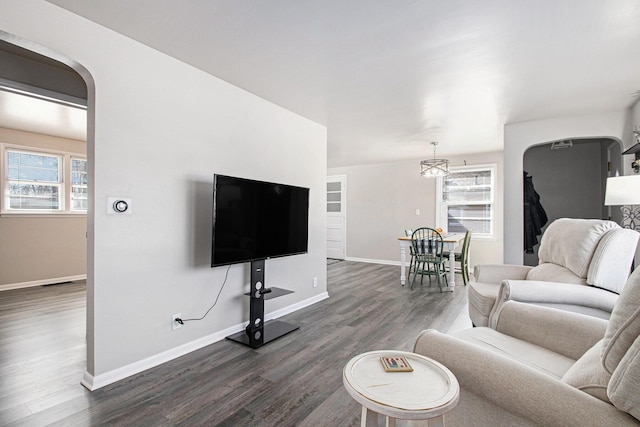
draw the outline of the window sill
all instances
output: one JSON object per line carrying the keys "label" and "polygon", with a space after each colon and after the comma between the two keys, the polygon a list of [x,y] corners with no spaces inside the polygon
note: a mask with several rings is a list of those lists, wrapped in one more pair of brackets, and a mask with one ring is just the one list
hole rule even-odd
{"label": "window sill", "polygon": [[50,218],[73,217],[86,217],[88,213],[84,212],[22,212],[1,212],[0,217],[7,218],[19,217],[22,218]]}
{"label": "window sill", "polygon": [[472,234],[472,240],[485,241],[496,241],[498,240],[497,236],[493,235],[478,235]]}

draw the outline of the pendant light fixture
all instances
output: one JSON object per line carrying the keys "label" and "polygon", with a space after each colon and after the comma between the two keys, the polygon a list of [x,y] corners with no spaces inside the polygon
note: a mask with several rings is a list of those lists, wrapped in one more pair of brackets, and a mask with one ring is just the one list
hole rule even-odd
{"label": "pendant light fixture", "polygon": [[420,161],[420,175],[425,178],[441,176],[445,176],[449,174],[449,160],[443,159],[436,159],[436,147],[438,143],[439,142],[430,142],[433,146],[434,155],[433,159],[426,160]]}

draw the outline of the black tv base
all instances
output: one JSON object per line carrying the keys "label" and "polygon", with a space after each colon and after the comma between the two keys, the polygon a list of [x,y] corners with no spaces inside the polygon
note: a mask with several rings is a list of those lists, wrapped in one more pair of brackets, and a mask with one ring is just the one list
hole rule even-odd
{"label": "black tv base", "polygon": [[293,325],[283,321],[275,320],[265,322],[262,334],[263,339],[261,344],[252,344],[249,336],[244,330],[235,334],[226,337],[227,339],[255,348],[268,343],[294,331],[299,329],[299,326]]}
{"label": "black tv base", "polygon": [[249,346],[253,348],[257,348],[276,339],[299,329],[299,327],[282,321],[273,320],[264,323],[264,301],[270,299],[276,298],[294,292],[289,290],[274,287],[270,288],[265,288],[264,271],[265,260],[257,260],[251,262],[251,292],[244,294],[250,296],[250,310],[249,323],[245,330],[226,337],[226,338]]}

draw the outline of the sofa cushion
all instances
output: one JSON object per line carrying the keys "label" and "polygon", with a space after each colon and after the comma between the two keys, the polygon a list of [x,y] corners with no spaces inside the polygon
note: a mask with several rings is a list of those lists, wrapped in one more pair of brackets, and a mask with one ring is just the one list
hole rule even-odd
{"label": "sofa cushion", "polygon": [[[546,263],[551,263],[564,266],[580,278],[586,279],[590,262],[600,239],[607,231],[619,227],[615,222],[602,220],[561,218],[554,221],[550,224],[542,237],[538,255],[541,264]],[[556,278],[551,281],[560,282],[564,281]]]}
{"label": "sofa cushion", "polygon": [[602,365],[600,357],[602,350],[602,340],[597,343],[582,356],[576,362],[562,377],[562,381],[597,398],[606,402],[611,403],[607,394],[607,388],[612,375],[605,371]]}
{"label": "sofa cushion", "polygon": [[575,363],[575,359],[570,358],[553,351],[526,341],[501,333],[493,329],[485,327],[476,327],[451,334],[455,337],[482,347],[500,355],[508,357],[557,379],[561,379],[568,369]]}
{"label": "sofa cushion", "polygon": [[551,263],[543,263],[531,269],[527,274],[526,280],[533,281],[555,282],[562,283],[587,285],[587,279],[578,276],[568,269],[559,265]]}
{"label": "sofa cushion", "polygon": [[627,352],[614,372],[608,387],[608,396],[615,407],[630,414],[637,419],[640,419],[640,338],[636,338],[633,344]]}
{"label": "sofa cushion", "polygon": [[640,334],[640,267],[633,272],[618,299],[610,318],[608,326],[604,336],[602,354],[602,362],[604,367],[609,373],[613,373],[628,350]]}

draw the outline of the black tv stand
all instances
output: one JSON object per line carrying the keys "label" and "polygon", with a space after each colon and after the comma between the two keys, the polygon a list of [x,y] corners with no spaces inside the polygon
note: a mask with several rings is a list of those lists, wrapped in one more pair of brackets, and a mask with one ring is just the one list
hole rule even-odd
{"label": "black tv stand", "polygon": [[250,310],[249,323],[245,330],[226,337],[228,339],[244,344],[253,348],[257,348],[300,328],[299,327],[279,320],[271,320],[264,323],[264,301],[292,293],[293,291],[275,287],[265,288],[264,272],[265,260],[257,260],[251,262],[251,291],[245,294],[250,297]]}

